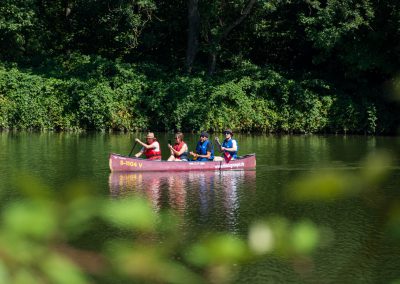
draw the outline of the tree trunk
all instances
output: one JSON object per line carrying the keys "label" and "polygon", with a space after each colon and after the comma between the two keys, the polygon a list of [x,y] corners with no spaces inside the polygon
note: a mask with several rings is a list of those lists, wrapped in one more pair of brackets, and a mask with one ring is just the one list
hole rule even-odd
{"label": "tree trunk", "polygon": [[199,41],[200,16],[198,8],[198,0],[187,0],[188,8],[188,26],[187,39],[186,62],[186,69],[187,73],[191,73],[194,61],[198,51]]}
{"label": "tree trunk", "polygon": [[217,51],[214,51],[210,53],[210,62],[209,71],[209,75],[212,76],[215,71],[216,67],[217,53]]}

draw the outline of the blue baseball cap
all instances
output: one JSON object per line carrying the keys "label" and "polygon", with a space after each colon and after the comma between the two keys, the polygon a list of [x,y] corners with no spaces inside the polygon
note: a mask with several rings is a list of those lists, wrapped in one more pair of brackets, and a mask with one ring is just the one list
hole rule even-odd
{"label": "blue baseball cap", "polygon": [[201,137],[205,137],[209,138],[209,134],[207,132],[203,131],[203,133],[202,131],[200,135]]}

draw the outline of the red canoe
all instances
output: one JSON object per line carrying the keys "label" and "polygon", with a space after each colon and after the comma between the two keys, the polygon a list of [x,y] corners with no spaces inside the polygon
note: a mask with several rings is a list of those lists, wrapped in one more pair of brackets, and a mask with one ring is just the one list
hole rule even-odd
{"label": "red canoe", "polygon": [[153,161],[139,158],[123,156],[118,154],[110,154],[109,159],[109,167],[112,172],[136,172],[159,171],[196,171],[200,170],[204,171],[209,170],[215,171],[216,170],[251,170],[256,168],[256,158],[255,154],[250,154],[238,157],[238,158],[227,163],[224,161],[207,161],[201,162],[193,161],[183,162]]}

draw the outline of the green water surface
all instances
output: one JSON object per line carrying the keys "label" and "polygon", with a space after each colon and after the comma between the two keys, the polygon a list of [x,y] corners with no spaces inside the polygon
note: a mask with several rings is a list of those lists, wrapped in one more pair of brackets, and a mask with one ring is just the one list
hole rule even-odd
{"label": "green water surface", "polygon": [[[204,232],[229,232],[245,238],[252,223],[262,217],[281,216],[291,221],[308,220],[331,231],[331,240],[326,246],[319,249],[310,257],[297,259],[278,257],[266,257],[255,263],[235,267],[236,275],[234,282],[263,283],[391,283],[400,278],[400,238],[395,238],[388,233],[386,227],[387,216],[379,210],[379,198],[368,200],[353,197],[330,201],[296,202],[287,197],[287,186],[293,181],[306,174],[321,170],[353,173],[360,169],[368,154],[383,150],[392,158],[389,179],[382,184],[382,194],[394,200],[400,200],[399,187],[400,170],[399,163],[400,138],[395,137],[341,136],[289,136],[235,135],[240,147],[239,154],[257,153],[257,171],[169,173],[110,173],[108,166],[108,156],[111,152],[125,154],[130,152],[135,137],[144,138],[145,134],[71,133],[54,133],[2,132],[0,136],[0,190],[12,199],[18,178],[27,175],[39,177],[55,191],[61,190],[73,180],[83,180],[93,185],[102,196],[117,199],[132,195],[139,195],[147,197],[156,211],[171,209],[183,218],[182,234],[200,234]],[[173,138],[172,134],[157,133],[165,160],[168,156],[167,141]],[[185,139],[191,150],[195,148],[198,135],[186,134]],[[103,236],[93,235],[86,241],[94,243]]]}

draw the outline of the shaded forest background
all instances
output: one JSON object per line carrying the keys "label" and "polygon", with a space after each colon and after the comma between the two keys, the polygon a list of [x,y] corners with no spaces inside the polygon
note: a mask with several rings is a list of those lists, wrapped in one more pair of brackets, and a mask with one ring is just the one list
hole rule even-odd
{"label": "shaded forest background", "polygon": [[67,130],[79,129],[114,130],[147,130],[218,131],[228,126],[236,131],[278,133],[351,133],[386,134],[396,133],[399,125],[399,110],[393,90],[399,85],[397,79],[400,63],[400,1],[346,0],[341,1],[285,0],[214,0],[161,1],[145,0],[2,0],[0,4],[0,129],[44,129]]}

